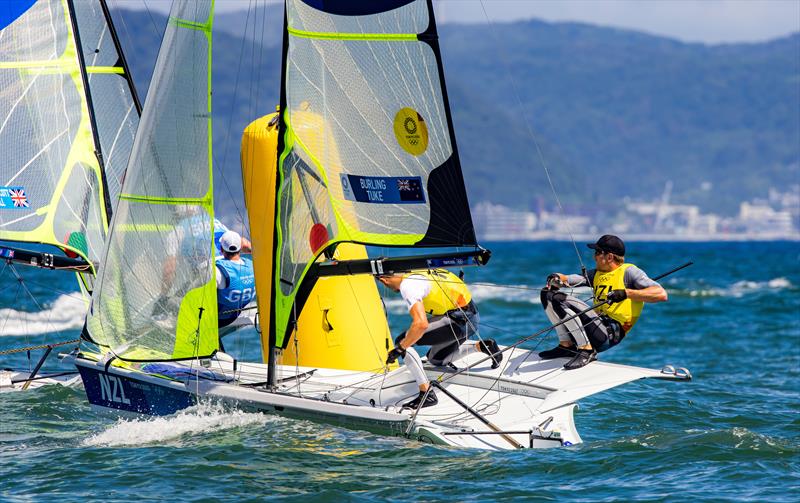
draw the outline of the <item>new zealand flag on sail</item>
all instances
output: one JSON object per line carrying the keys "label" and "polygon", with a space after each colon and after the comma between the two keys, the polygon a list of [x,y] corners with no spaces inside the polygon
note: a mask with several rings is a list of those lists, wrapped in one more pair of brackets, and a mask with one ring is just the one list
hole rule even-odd
{"label": "new zealand flag on sail", "polygon": [[0,187],[0,210],[7,209],[25,209],[30,207],[24,187]]}
{"label": "new zealand flag on sail", "polygon": [[340,178],[345,199],[360,202],[380,204],[406,204],[425,203],[425,199],[421,177],[379,177],[342,174]]}

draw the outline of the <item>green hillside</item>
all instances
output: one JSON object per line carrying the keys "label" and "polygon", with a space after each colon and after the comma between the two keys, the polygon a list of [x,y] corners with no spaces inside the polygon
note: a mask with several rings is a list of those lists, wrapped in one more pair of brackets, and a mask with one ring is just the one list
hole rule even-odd
{"label": "green hillside", "polygon": [[[444,64],[459,147],[472,203],[487,200],[521,208],[553,205],[553,199],[528,128],[534,132],[563,201],[577,209],[612,207],[625,197],[653,199],[659,197],[667,180],[674,181],[672,201],[699,204],[705,209],[722,213],[735,212],[739,201],[765,195],[768,188],[800,183],[800,34],[766,43],[717,45],[688,44],[634,32],[577,24],[528,21],[493,25],[444,25],[440,27]],[[251,119],[273,111],[278,98],[280,51],[276,45],[282,20],[280,9],[271,7],[246,15],[228,14],[219,17],[214,38],[214,86],[216,181],[219,211],[232,217],[241,203],[238,159],[241,131]],[[163,30],[164,18],[151,13],[120,10],[114,14],[141,94],[145,94]]]}

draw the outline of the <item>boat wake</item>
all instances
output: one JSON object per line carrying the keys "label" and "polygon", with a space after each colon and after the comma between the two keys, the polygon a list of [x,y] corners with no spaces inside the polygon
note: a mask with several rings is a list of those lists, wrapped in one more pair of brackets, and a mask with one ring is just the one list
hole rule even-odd
{"label": "boat wake", "polygon": [[244,426],[265,424],[276,419],[260,414],[225,409],[219,405],[201,404],[171,416],[163,417],[146,417],[130,419],[120,419],[106,430],[86,438],[82,443],[83,446],[98,446],[105,447],[132,446],[177,441],[186,434],[217,433],[224,430]]}
{"label": "boat wake", "polygon": [[5,336],[30,336],[44,333],[78,329],[82,327],[85,318],[87,306],[85,299],[77,293],[60,295],[51,305],[40,311],[34,312],[18,311],[14,309],[6,308],[0,309],[0,335]]}

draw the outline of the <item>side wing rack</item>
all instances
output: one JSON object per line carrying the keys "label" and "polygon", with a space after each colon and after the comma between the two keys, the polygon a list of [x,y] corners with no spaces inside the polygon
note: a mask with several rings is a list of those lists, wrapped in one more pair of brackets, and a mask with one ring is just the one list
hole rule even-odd
{"label": "side wing rack", "polygon": [[72,258],[54,254],[8,247],[0,247],[0,260],[10,263],[18,263],[30,266],[51,269],[79,271],[87,271],[92,265],[81,258]]}
{"label": "side wing rack", "polygon": [[398,257],[382,257],[374,259],[362,259],[342,261],[328,261],[314,264],[312,273],[319,277],[361,274],[383,275],[404,272],[419,269],[427,269],[481,265],[487,264],[491,256],[491,251],[484,249],[478,249],[474,251]]}

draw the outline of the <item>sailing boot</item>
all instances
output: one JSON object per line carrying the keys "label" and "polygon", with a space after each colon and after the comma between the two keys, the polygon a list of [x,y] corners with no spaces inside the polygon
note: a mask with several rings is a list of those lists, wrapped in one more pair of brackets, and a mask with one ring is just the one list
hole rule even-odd
{"label": "sailing boot", "polygon": [[427,392],[427,398],[426,396],[426,392],[420,391],[418,396],[414,399],[406,403],[402,406],[402,410],[407,408],[415,410],[420,407],[420,402],[425,398],[421,408],[423,408],[436,405],[439,402],[433,390],[432,389]]}
{"label": "sailing boot", "polygon": [[485,341],[479,341],[479,347],[480,351],[490,356],[492,360],[491,368],[494,369],[498,368],[503,358],[502,354],[499,347],[494,339],[488,339]]}
{"label": "sailing boot", "polygon": [[597,352],[593,349],[579,349],[573,358],[568,362],[563,367],[568,370],[572,370],[577,369],[583,367],[593,361],[597,360]]}
{"label": "sailing boot", "polygon": [[540,352],[538,354],[541,359],[546,359],[565,358],[563,357],[571,358],[576,355],[577,351],[578,351],[575,345],[565,346],[559,345],[552,349]]}

